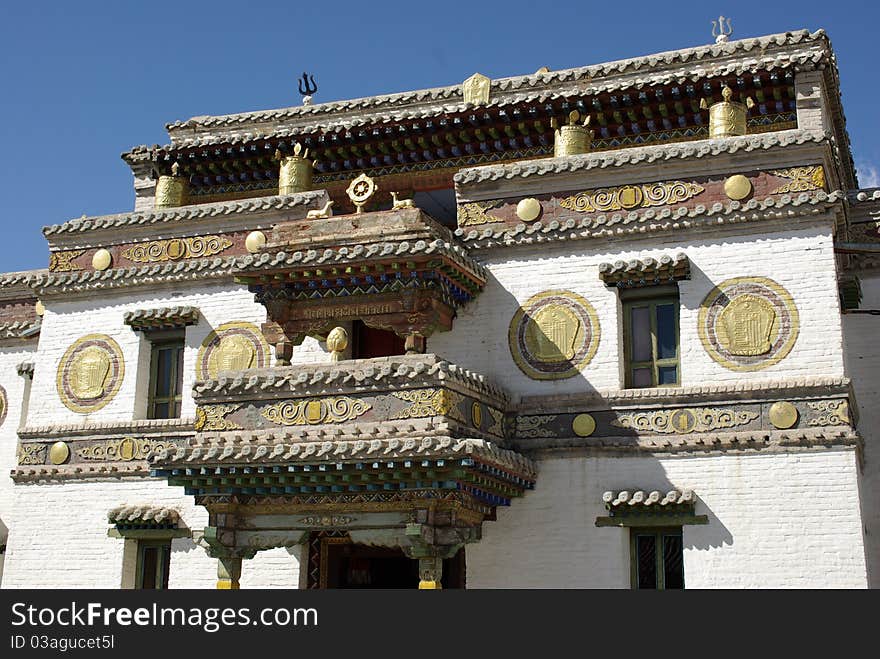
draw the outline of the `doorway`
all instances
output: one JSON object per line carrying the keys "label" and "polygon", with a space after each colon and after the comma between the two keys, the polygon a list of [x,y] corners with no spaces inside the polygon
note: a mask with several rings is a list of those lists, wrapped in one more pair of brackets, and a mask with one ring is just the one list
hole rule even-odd
{"label": "doorway", "polygon": [[[309,588],[368,589],[415,589],[419,584],[418,561],[407,557],[400,548],[378,547],[353,543],[347,534],[312,533],[309,544]],[[465,588],[465,551],[463,547],[454,557],[444,560],[441,584],[444,588]]]}

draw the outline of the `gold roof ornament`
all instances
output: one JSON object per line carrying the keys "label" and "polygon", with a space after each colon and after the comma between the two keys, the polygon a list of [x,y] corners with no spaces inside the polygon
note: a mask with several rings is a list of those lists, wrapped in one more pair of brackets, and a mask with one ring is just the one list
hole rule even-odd
{"label": "gold roof ornament", "polygon": [[363,208],[377,192],[379,188],[372,179],[364,174],[361,174],[351,181],[346,191],[349,198],[356,207],[356,213],[361,215]]}
{"label": "gold roof ornament", "polygon": [[180,167],[178,162],[174,162],[171,167],[171,175],[160,175],[156,186],[155,195],[155,208],[159,209],[186,205],[188,194],[188,178],[180,175]]}
{"label": "gold roof ornament", "polygon": [[315,162],[308,159],[309,152],[298,142],[294,145],[293,154],[289,156],[285,156],[276,148],[275,158],[280,161],[279,178],[279,195],[289,195],[308,191],[313,189],[313,172]]}
{"label": "gold roof ornament", "polygon": [[732,32],[732,27],[730,19],[720,15],[717,21],[712,20],[712,35],[715,39],[716,44],[727,43]]}
{"label": "gold roof ornament", "polygon": [[590,115],[586,117],[581,125],[579,122],[581,115],[576,109],[568,114],[568,125],[559,126],[558,122],[555,118],[551,119],[551,126],[554,130],[554,157],[559,157],[589,153],[594,132],[588,127],[591,121]]}
{"label": "gold roof ornament", "polygon": [[490,97],[491,80],[487,77],[479,73],[475,73],[462,83],[462,91],[465,103],[476,105],[485,105],[489,103]]}
{"label": "gold roof ornament", "polygon": [[344,352],[348,346],[349,342],[348,332],[342,327],[338,326],[331,330],[327,337],[326,342],[327,347],[331,352],[331,361],[336,362],[340,361]]}
{"label": "gold roof ornament", "polygon": [[748,110],[754,107],[755,103],[751,97],[747,97],[744,103],[733,100],[733,90],[726,84],[722,89],[722,101],[710,105],[708,100],[703,98],[700,103],[700,108],[709,110],[709,138],[717,138],[746,135],[747,131],[747,116]]}

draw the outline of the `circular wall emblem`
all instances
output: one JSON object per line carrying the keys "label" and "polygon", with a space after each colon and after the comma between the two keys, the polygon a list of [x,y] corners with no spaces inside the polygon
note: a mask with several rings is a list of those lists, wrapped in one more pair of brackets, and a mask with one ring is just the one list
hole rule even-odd
{"label": "circular wall emblem", "polygon": [[254,368],[265,368],[269,366],[269,346],[258,327],[249,322],[229,322],[221,325],[210,333],[202,343],[197,357],[196,374],[198,380],[215,379],[220,371],[236,371]]}
{"label": "circular wall emblem", "polygon": [[1,427],[6,418],[8,410],[8,399],[7,394],[4,388],[0,384],[0,425]]}
{"label": "circular wall emblem", "polygon": [[508,339],[511,353],[518,367],[530,378],[540,380],[571,378],[591,361],[598,348],[600,333],[598,317],[592,305],[584,298],[572,292],[563,290],[551,290],[536,295],[528,299],[516,313],[510,323]]}
{"label": "circular wall emblem", "polygon": [[794,346],[799,332],[799,319],[797,309],[789,292],[773,280],[759,277],[741,277],[724,281],[711,291],[704,300],[699,311],[698,331],[704,347],[713,360],[729,369],[737,371],[754,371],[764,369],[782,360]]}
{"label": "circular wall emblem", "polygon": [[58,393],[64,405],[70,410],[80,413],[90,413],[102,408],[115,396],[121,386],[124,375],[124,358],[119,345],[109,336],[102,334],[91,334],[82,337],[69,346],[59,363],[56,381]]}

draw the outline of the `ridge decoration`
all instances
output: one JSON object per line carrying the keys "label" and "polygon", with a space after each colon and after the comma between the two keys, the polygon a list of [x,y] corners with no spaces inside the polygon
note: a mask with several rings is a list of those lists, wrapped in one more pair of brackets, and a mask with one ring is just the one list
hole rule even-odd
{"label": "ridge decoration", "polygon": [[318,399],[310,399],[294,401],[281,401],[262,409],[260,413],[265,418],[271,422],[284,426],[301,425],[314,425],[326,423],[340,423],[358,418],[370,410],[372,406],[362,400],[342,396]]}
{"label": "ridge decoration", "polygon": [[585,191],[562,199],[559,203],[561,207],[579,212],[604,212],[669,205],[686,201],[702,193],[706,188],[694,183],[677,180],[673,181],[636,185],[628,185],[611,188],[603,188]]}
{"label": "ridge decoration", "polygon": [[746,410],[733,410],[721,408],[682,408],[670,410],[662,410],[624,414],[609,423],[613,426],[645,432],[688,434],[695,432],[704,432],[744,425],[758,418],[760,413]]}
{"label": "ridge decoration", "polygon": [[137,244],[126,249],[121,253],[124,258],[137,263],[151,263],[212,256],[221,253],[234,244],[228,237],[217,235],[159,240]]}

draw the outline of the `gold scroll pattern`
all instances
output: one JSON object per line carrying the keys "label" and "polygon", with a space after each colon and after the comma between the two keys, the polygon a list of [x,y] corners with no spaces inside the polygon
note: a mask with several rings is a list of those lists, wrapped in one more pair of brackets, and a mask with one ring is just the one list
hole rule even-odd
{"label": "gold scroll pattern", "polygon": [[175,444],[165,441],[156,441],[151,439],[126,437],[122,439],[95,443],[75,450],[76,454],[85,461],[124,461],[145,460],[153,453],[173,448]]}
{"label": "gold scroll pattern", "polygon": [[670,410],[662,410],[624,414],[611,421],[612,426],[646,432],[687,434],[695,432],[704,432],[735,427],[749,423],[759,416],[758,412],[720,408],[683,408]]}
{"label": "gold scroll pattern", "polygon": [[43,444],[28,443],[19,445],[18,456],[18,465],[37,465],[45,463],[46,455],[47,445]]}
{"label": "gold scroll pattern", "polygon": [[196,411],[196,418],[194,426],[196,431],[216,431],[241,429],[241,426],[225,417],[240,409],[241,405],[237,404],[215,404],[211,405],[199,406]]}
{"label": "gold scroll pattern", "polygon": [[791,181],[772,191],[771,194],[778,194],[809,191],[816,190],[822,190],[825,186],[825,179],[824,170],[821,165],[813,166],[795,167],[779,170],[774,170],[769,173]]}
{"label": "gold scroll pattern", "polygon": [[545,415],[543,416],[518,416],[516,419],[516,432],[517,436],[527,438],[534,438],[553,437],[557,434],[544,426],[556,419],[556,415]]}
{"label": "gold scroll pattern", "polygon": [[817,412],[817,416],[809,420],[808,426],[825,426],[851,424],[849,415],[848,404],[846,400],[807,402],[809,408]]}
{"label": "gold scroll pattern", "polygon": [[66,272],[82,270],[83,268],[71,262],[85,253],[85,250],[70,250],[68,251],[50,253],[49,262],[49,270],[52,272]]}
{"label": "gold scroll pattern", "polygon": [[122,256],[136,263],[146,263],[172,261],[191,258],[207,257],[221,253],[233,245],[233,242],[224,236],[214,235],[205,236],[159,240],[138,244],[128,248],[122,252]]}
{"label": "gold scroll pattern", "polygon": [[499,199],[486,201],[467,203],[459,205],[457,212],[458,223],[459,227],[472,226],[503,222],[503,219],[489,215],[487,211],[496,207],[503,201]]}
{"label": "gold scroll pattern", "polygon": [[392,419],[420,418],[434,416],[447,416],[465,422],[463,416],[457,407],[465,398],[458,393],[443,389],[422,389],[418,390],[393,392],[393,396],[413,404],[403,409],[390,417]]}
{"label": "gold scroll pattern", "polygon": [[630,185],[585,191],[563,199],[559,202],[561,207],[580,212],[604,212],[669,205],[686,201],[702,193],[706,189],[695,183],[678,180],[637,185]]}
{"label": "gold scroll pattern", "polygon": [[261,410],[261,415],[271,422],[286,426],[297,425],[314,425],[326,423],[340,423],[358,418],[372,408],[370,404],[358,399],[343,396],[318,399],[293,401],[282,401],[269,406]]}

